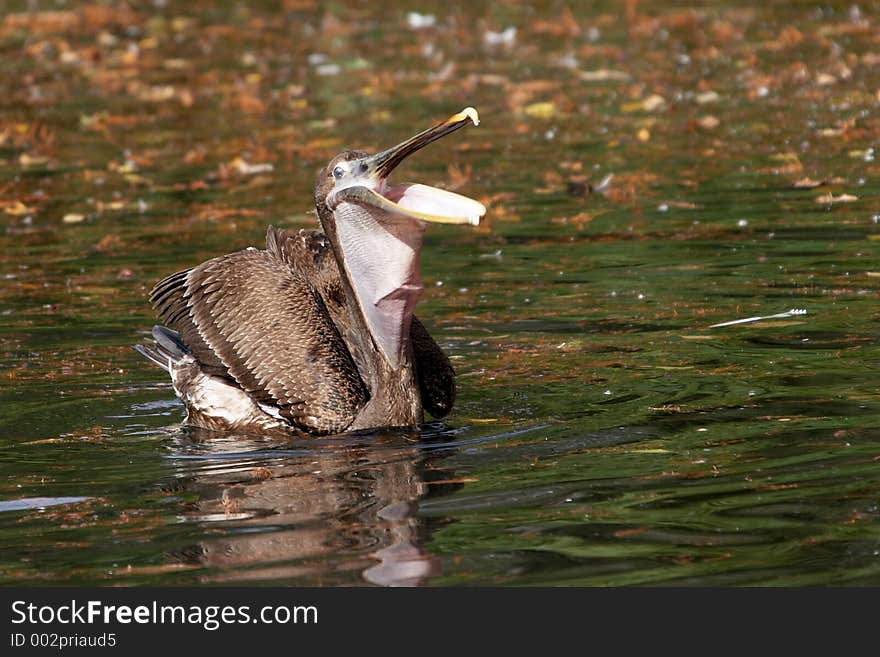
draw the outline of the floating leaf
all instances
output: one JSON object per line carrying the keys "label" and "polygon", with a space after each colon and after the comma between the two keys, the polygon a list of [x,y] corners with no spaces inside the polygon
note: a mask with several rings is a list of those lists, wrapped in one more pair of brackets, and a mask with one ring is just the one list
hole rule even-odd
{"label": "floating leaf", "polygon": [[556,106],[551,102],[537,102],[526,106],[523,111],[526,115],[532,118],[547,119],[552,118],[556,113]]}
{"label": "floating leaf", "polygon": [[657,94],[654,94],[649,96],[642,101],[642,108],[644,111],[651,112],[661,109],[666,105],[665,99],[661,96]]}
{"label": "floating leaf", "polygon": [[697,125],[702,128],[711,130],[717,128],[720,124],[720,120],[716,117],[712,115],[709,115],[698,118],[696,121]]}
{"label": "floating leaf", "polygon": [[22,153],[18,159],[20,165],[25,167],[45,165],[49,160],[46,156],[32,155],[28,153]]}
{"label": "floating leaf", "polygon": [[814,200],[818,203],[828,204],[852,202],[859,200],[857,196],[845,193],[838,196],[829,193],[818,197]]}
{"label": "floating leaf", "polygon": [[630,79],[630,75],[623,71],[604,69],[597,69],[599,70],[581,71],[578,76],[585,81],[604,81],[608,80],[625,81]]}
{"label": "floating leaf", "polygon": [[808,177],[804,177],[792,183],[792,187],[802,189],[810,189],[822,186],[826,182],[819,180],[820,181],[814,180]]}
{"label": "floating leaf", "polygon": [[263,163],[251,164],[239,157],[230,162],[230,167],[234,168],[239,173],[243,175],[251,175],[260,173],[271,172],[275,169],[272,163]]}
{"label": "floating leaf", "polygon": [[698,104],[705,104],[717,102],[720,98],[718,93],[714,91],[710,90],[708,91],[702,92],[696,95],[695,99]]}
{"label": "floating leaf", "polygon": [[36,209],[26,205],[20,201],[14,201],[4,207],[4,212],[14,216],[20,216],[32,213],[36,211]]}

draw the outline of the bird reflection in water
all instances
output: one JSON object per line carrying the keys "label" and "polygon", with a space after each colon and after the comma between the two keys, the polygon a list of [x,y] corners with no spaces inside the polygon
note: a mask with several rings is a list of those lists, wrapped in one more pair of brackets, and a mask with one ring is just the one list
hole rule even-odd
{"label": "bird reflection in water", "polygon": [[[459,487],[450,471],[439,468],[435,462],[449,454],[448,432],[428,433],[398,429],[341,439],[315,440],[280,445],[249,436],[213,433],[189,427],[174,447],[179,486],[199,499],[187,507],[180,519],[204,525],[207,534],[218,534],[175,554],[178,561],[206,569],[202,581],[223,583],[270,581],[277,584],[305,582],[332,585],[352,585],[362,581],[384,586],[418,586],[440,574],[440,560],[424,549],[435,523],[418,515],[418,501],[430,494],[451,492]],[[429,443],[443,443],[442,447],[432,448]]]}

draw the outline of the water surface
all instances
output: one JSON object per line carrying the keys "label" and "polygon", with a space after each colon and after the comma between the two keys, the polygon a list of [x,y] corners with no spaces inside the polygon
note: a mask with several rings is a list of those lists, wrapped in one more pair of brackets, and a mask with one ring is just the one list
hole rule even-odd
{"label": "water surface", "polygon": [[[168,2],[127,10],[86,2],[8,2],[0,24],[0,224],[0,580],[3,584],[580,585],[815,585],[880,583],[880,365],[878,149],[880,145],[880,7],[876,3],[700,4],[671,9],[664,3],[513,3],[456,7],[443,3],[316,3],[296,1],[234,6]],[[482,200],[490,209],[480,228],[429,226],[421,265],[426,288],[417,313],[454,360],[459,397],[452,415],[415,431],[387,430],[332,439],[279,441],[244,435],[211,436],[181,427],[182,410],[163,374],[132,351],[155,321],[145,297],[156,279],[211,257],[263,242],[266,224],[312,228],[311,188],[316,170],[343,147],[385,148],[469,104],[484,120],[407,161],[396,177],[443,185]],[[712,324],[792,310],[806,314],[712,329]],[[610,173],[608,189],[590,193]]]}

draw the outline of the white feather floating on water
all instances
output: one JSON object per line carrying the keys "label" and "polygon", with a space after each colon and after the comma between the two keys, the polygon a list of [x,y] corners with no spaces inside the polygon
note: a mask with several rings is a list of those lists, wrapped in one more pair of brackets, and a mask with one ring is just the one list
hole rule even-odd
{"label": "white feather floating on water", "polygon": [[807,309],[792,309],[788,311],[767,316],[758,316],[739,319],[721,323],[713,324],[708,328],[716,328],[754,322],[771,319],[779,319],[797,316],[801,316],[807,314]]}

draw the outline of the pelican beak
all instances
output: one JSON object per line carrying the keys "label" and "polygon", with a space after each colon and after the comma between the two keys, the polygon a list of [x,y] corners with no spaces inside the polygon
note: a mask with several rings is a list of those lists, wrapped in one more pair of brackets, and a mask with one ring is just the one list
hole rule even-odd
{"label": "pelican beak", "polygon": [[472,107],[468,107],[444,121],[420,133],[391,148],[366,158],[367,169],[377,178],[384,179],[388,177],[393,169],[401,163],[408,156],[435,141],[459,129],[471,122],[476,126],[480,125],[477,111]]}
{"label": "pelican beak", "polygon": [[405,216],[425,222],[477,225],[486,211],[485,207],[475,200],[449,191],[416,183],[407,183],[389,186],[386,180],[389,175],[405,158],[435,141],[471,123],[479,126],[479,115],[473,107],[467,107],[444,121],[420,133],[391,148],[353,163],[352,169],[359,172],[356,178],[340,190],[334,190],[331,206],[345,200],[370,204],[388,213]]}

